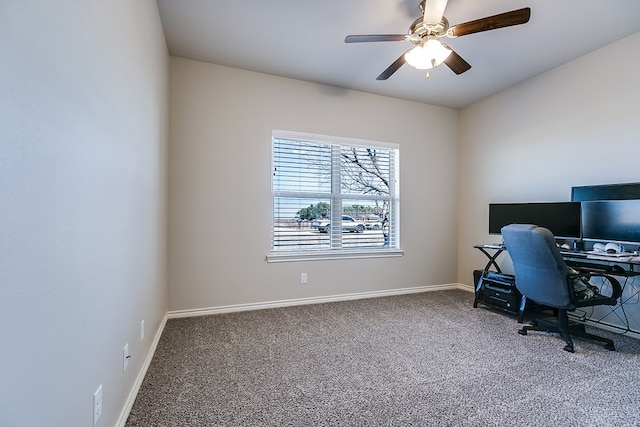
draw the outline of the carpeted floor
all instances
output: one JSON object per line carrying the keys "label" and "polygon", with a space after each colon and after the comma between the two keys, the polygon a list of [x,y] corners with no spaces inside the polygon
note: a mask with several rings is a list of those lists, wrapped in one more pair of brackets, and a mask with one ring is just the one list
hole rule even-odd
{"label": "carpeted floor", "polygon": [[555,335],[531,332],[527,337],[516,334],[519,326],[514,317],[483,308],[472,308],[473,294],[454,290],[169,320],[129,417],[126,426],[519,426],[640,426],[640,341],[598,330],[599,334],[613,337],[617,351],[612,353],[598,344],[577,340],[575,354],[563,351],[564,342]]}

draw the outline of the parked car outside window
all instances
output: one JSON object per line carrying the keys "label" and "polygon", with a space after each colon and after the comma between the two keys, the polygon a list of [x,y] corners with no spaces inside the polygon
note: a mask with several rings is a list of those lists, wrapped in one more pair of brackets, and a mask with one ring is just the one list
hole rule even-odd
{"label": "parked car outside window", "polygon": [[[346,215],[342,215],[342,232],[353,232],[362,233],[366,228],[365,223],[361,221],[356,221],[353,217]],[[312,221],[312,227],[317,228],[319,232],[324,233],[329,233],[331,228],[330,221],[325,220]]]}

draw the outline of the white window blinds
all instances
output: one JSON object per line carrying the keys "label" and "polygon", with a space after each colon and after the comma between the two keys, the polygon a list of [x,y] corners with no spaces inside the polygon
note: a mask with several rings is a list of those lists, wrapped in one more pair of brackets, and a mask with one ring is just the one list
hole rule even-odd
{"label": "white window blinds", "polygon": [[282,132],[274,132],[272,143],[272,182],[273,212],[271,253],[317,253],[357,251],[364,254],[399,249],[399,217],[398,148],[392,145],[365,141]]}

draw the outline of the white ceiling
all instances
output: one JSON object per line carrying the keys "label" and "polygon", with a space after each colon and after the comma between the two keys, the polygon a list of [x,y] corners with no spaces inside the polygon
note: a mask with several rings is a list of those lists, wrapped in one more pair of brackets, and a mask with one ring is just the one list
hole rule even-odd
{"label": "white ceiling", "polygon": [[[444,14],[452,25],[525,7],[531,7],[531,20],[526,24],[445,40],[449,45],[473,67],[465,73],[457,76],[447,67],[442,65],[431,71],[428,81],[423,72],[406,64],[386,81],[377,81],[376,77],[412,45],[409,41],[345,44],[344,37],[350,34],[406,34],[412,21],[421,15],[417,0],[157,0],[170,55],[243,69],[449,107],[460,108],[634,33],[640,31],[640,0],[450,0]],[[606,78],[606,69],[616,64],[602,64],[602,70],[593,70],[594,78]]]}

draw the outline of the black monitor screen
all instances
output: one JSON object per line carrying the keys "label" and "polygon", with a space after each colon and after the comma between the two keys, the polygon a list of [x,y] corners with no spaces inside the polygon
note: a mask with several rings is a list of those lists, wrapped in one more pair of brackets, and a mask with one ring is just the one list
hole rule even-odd
{"label": "black monitor screen", "polygon": [[635,243],[640,242],[640,200],[609,200],[605,201],[587,201],[582,203],[582,222],[583,238],[590,240],[598,240],[616,242],[630,242]]}
{"label": "black monitor screen", "polygon": [[626,183],[622,184],[601,185],[583,186],[576,186],[572,187],[571,196],[571,201],[584,201],[607,200],[615,200],[640,199],[640,183]]}
{"label": "black monitor screen", "polygon": [[545,203],[502,203],[489,205],[489,234],[501,234],[501,228],[507,225],[515,223],[526,224],[532,224],[549,229],[557,238],[578,239],[581,237],[581,206],[580,202],[549,202]]}

